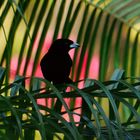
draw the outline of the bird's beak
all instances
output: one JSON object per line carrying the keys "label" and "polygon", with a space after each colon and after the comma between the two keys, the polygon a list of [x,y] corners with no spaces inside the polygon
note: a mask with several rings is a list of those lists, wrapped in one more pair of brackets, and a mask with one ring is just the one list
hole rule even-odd
{"label": "bird's beak", "polygon": [[77,48],[81,46],[77,43],[75,41],[74,43],[70,45],[71,50],[73,48]]}

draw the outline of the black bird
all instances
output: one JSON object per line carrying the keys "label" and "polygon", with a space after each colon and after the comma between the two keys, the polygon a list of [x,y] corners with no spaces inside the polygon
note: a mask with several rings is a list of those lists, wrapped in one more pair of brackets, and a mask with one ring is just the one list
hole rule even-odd
{"label": "black bird", "polygon": [[70,49],[77,48],[79,47],[79,44],[75,43],[71,40],[67,39],[57,39],[57,40],[53,42],[50,48],[47,53],[42,59],[40,64],[43,75],[48,81],[53,82],[54,85],[59,84],[67,83],[71,83],[72,81],[69,77],[70,72],[72,64],[72,61],[68,53]]}

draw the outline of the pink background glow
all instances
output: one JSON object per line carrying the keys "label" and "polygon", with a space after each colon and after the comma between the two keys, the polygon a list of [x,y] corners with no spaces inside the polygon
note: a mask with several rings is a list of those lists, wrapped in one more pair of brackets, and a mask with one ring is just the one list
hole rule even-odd
{"label": "pink background glow", "polygon": [[[89,72],[88,77],[91,78],[97,79],[98,75],[99,65],[99,56],[95,54],[92,59],[91,61],[90,68]],[[40,59],[41,59],[48,50],[50,46],[52,41],[52,37],[49,35],[47,35],[45,40],[43,46],[41,53]],[[12,58],[11,63],[11,71],[10,76],[14,78],[15,76],[18,63],[18,58],[15,54]],[[86,50],[83,63],[82,70],[80,75],[80,79],[84,79],[84,75],[86,70],[86,66],[88,54],[88,53]],[[35,54],[36,52],[38,47],[40,36],[40,34],[38,34],[34,43],[33,48],[32,54],[36,55]],[[29,64],[27,70],[26,76],[30,76],[31,75],[33,66],[34,58],[32,58],[29,62]],[[50,106],[51,104],[51,99],[38,99],[38,104],[46,105],[47,102],[47,106]],[[36,78],[37,77],[42,77],[43,79],[43,76],[40,67],[40,65],[39,62],[35,73]],[[25,61],[26,57],[24,57],[21,63],[20,71],[19,74],[22,75],[24,66],[25,66]],[[80,107],[82,102],[81,98],[77,98],[76,101],[75,107]],[[70,54],[71,58],[73,58],[74,52],[74,50],[71,50],[69,54]],[[79,116],[75,115],[74,114],[74,118],[77,122],[79,120]],[[69,105],[70,99],[65,99],[65,100],[68,106]],[[82,110],[78,109],[74,112],[79,113]],[[64,115],[65,118],[68,119],[67,115]],[[65,110],[64,107],[62,108],[63,112]],[[73,40],[74,40],[74,37],[70,38]],[[59,37],[60,39],[60,34]],[[38,61],[40,62],[40,60]],[[77,63],[76,65],[78,65]],[[82,88],[82,85],[81,86]]]}

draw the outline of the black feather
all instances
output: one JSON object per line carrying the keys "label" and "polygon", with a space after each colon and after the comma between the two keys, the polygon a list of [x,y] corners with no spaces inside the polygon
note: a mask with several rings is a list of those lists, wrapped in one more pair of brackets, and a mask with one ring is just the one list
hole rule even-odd
{"label": "black feather", "polygon": [[53,82],[53,84],[58,84],[69,83],[73,81],[69,78],[69,76],[72,64],[72,61],[68,53],[72,48],[76,48],[80,46],[79,45],[68,39],[57,39],[57,40],[53,42],[50,48],[47,53],[42,59],[40,64],[41,66],[41,68],[44,78],[48,80]]}

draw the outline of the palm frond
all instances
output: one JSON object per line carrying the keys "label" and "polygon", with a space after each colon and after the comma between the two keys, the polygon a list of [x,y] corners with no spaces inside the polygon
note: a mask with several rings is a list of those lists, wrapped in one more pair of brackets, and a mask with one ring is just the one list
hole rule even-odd
{"label": "palm frond", "polygon": [[[137,130],[139,133],[140,116],[138,112],[139,100],[139,89],[140,83],[139,81],[133,84],[130,83],[126,80],[118,80],[108,81],[103,83],[96,80],[86,79],[86,81],[92,82],[92,84],[82,89],[78,89],[75,85],[66,85],[73,88],[73,91],[62,93],[64,92],[55,88],[52,84],[45,80],[41,78],[33,78],[32,87],[31,89],[27,89],[29,83],[25,84],[27,79],[27,78],[17,76],[14,82],[8,85],[2,85],[0,92],[0,120],[1,124],[0,126],[0,130],[5,130],[6,133],[0,134],[3,138],[6,134],[12,138],[18,139],[19,137],[23,139],[27,137],[34,139],[34,134],[38,131],[43,139],[53,137],[57,133],[62,133],[66,138],[75,140],[95,137],[99,139],[122,139],[131,137],[138,137]],[[65,109],[59,112],[48,106],[40,105],[36,100],[43,99],[49,99],[51,98],[58,98],[62,103]],[[65,98],[76,98],[78,97],[82,98],[86,104],[86,110],[84,110],[84,106],[78,107],[69,108],[67,102],[66,104]],[[105,104],[110,104],[109,109],[112,108],[113,112],[111,112],[114,117],[110,117],[110,112],[106,112],[107,106],[100,104],[96,97],[102,98],[102,100],[107,99]],[[127,116],[122,116],[122,112],[121,110],[122,106],[127,108],[129,111]],[[132,98],[128,94],[134,95],[135,101],[136,99],[136,104],[131,104],[127,99]],[[123,71],[116,71],[113,75],[114,78],[117,75],[122,75]],[[1,74],[5,76],[4,71],[6,69],[0,68]],[[11,96],[3,94],[8,91],[12,95]],[[41,88],[42,82],[45,83],[45,88]],[[77,109],[81,109],[81,112],[77,112]],[[87,116],[90,112],[92,116]],[[68,118],[64,116],[62,116],[68,114]],[[1,82],[3,78],[1,75]],[[77,116],[79,119],[74,118]],[[122,96],[125,94],[127,96]],[[12,128],[12,131],[9,129]]]}
{"label": "palm frond", "polygon": [[[27,75],[34,76],[38,67],[39,61],[41,56],[43,55],[42,50],[47,50],[49,46],[44,47],[46,41],[48,45],[54,40],[59,37],[72,38],[80,43],[81,49],[75,51],[74,60],[74,64],[72,74],[73,79],[77,80],[82,78],[89,77],[94,74],[88,74],[95,71],[97,78],[98,76],[101,81],[108,77],[107,73],[113,72],[114,68],[122,68],[126,70],[127,76],[139,76],[139,62],[137,58],[139,55],[139,51],[138,47],[139,43],[139,29],[137,25],[139,24],[139,11],[138,9],[140,5],[138,1],[107,1],[92,2],[78,1],[73,0],[69,1],[43,1],[38,1],[34,2],[26,1],[25,2],[7,1],[1,3],[2,7],[1,14],[1,22],[0,27],[4,29],[5,33],[1,30],[2,35],[6,33],[5,38],[7,41],[6,43],[3,39],[3,45],[2,46],[4,51],[1,52],[1,65],[7,68],[7,75],[11,69],[10,64],[15,54],[14,52],[16,51],[16,64],[15,73],[22,75]],[[11,16],[12,20],[9,22],[6,16],[10,15],[9,9],[12,9],[13,15]],[[14,42],[19,39],[21,41],[16,45]],[[93,67],[93,62],[94,58],[97,64]],[[5,23],[8,22],[9,29]],[[21,35],[20,30],[22,30],[22,38]],[[39,39],[38,43],[34,43]],[[132,66],[136,66],[135,70]],[[78,73],[75,77],[74,73]],[[84,61],[87,64],[83,64]],[[31,68],[29,73],[29,67]],[[35,48],[36,44],[38,46]],[[127,57],[122,57],[125,55]]]}
{"label": "palm frond", "polygon": [[[52,133],[49,129],[50,126],[53,131],[53,135],[57,136],[56,132],[63,133],[67,139],[83,139],[89,136],[101,139],[130,139],[139,138],[139,124],[140,120],[139,111],[139,101],[140,97],[139,92],[139,78],[133,78],[140,75],[139,47],[140,41],[140,10],[139,12],[140,4],[138,0],[108,0],[101,0],[97,1],[89,0],[55,0],[29,1],[1,0],[0,3],[0,63],[0,87],[0,104],[2,107],[0,110],[0,128],[5,129],[6,127],[6,134],[2,132],[4,131],[0,131],[0,135],[7,139],[6,135],[9,134],[15,139],[26,137],[33,139],[36,131],[39,131],[42,138],[44,139],[52,137]],[[48,50],[52,41],[60,37],[69,38],[79,43],[81,47],[71,54],[73,61],[73,66],[71,74],[72,79],[75,81],[75,85],[66,85],[73,90],[65,94],[47,81],[41,78],[31,78],[35,76],[42,77],[41,74],[39,64],[41,58]],[[58,98],[64,106],[65,111],[59,113],[49,108],[36,104],[36,100],[41,99],[53,99]],[[82,113],[76,112],[75,103],[77,97],[83,100],[86,107],[89,112],[84,112],[86,108]],[[103,81],[110,78],[110,74],[117,68],[125,69],[116,71],[110,81],[104,82]],[[69,98],[74,99],[70,109],[64,98]],[[68,114],[71,123],[64,119],[61,115]],[[80,117],[82,121],[75,122],[73,115]],[[25,120],[21,119],[25,114],[29,119]],[[40,113],[40,110],[49,113],[44,115]],[[33,81],[29,87],[27,80]],[[77,85],[82,85],[82,89],[78,89]],[[51,89],[47,95],[45,89]],[[16,127],[12,124],[13,120],[16,122]],[[9,126],[12,127],[14,131],[10,131]],[[122,79],[125,77],[132,77],[127,79]],[[42,82],[46,87],[42,88]],[[91,79],[82,80],[80,79],[91,78]],[[30,128],[30,135],[27,133]],[[101,81],[93,80],[95,78]],[[104,108],[107,103],[108,107]],[[130,128],[135,126],[135,129]],[[10,116],[4,116],[8,114]],[[48,133],[46,135],[46,129]],[[28,76],[27,78],[23,76]]]}

